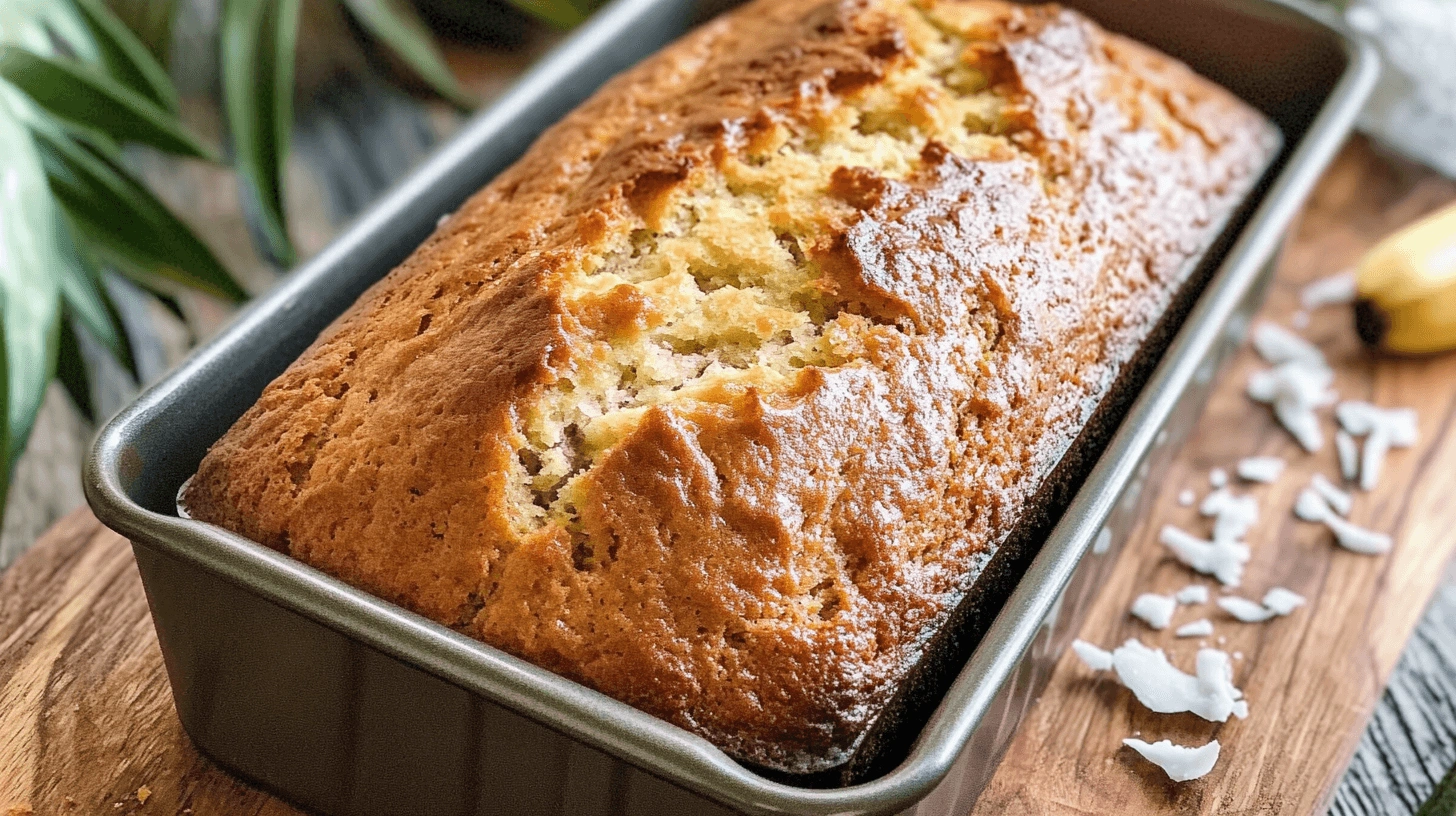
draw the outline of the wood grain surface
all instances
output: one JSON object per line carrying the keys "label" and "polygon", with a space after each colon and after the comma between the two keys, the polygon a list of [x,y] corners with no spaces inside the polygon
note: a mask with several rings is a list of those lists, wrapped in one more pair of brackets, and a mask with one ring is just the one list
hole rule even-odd
{"label": "wood grain surface", "polygon": [[[1288,457],[1289,467],[1273,485],[1235,485],[1260,499],[1261,519],[1247,539],[1254,552],[1239,593],[1258,600],[1269,587],[1284,586],[1309,597],[1309,604],[1289,617],[1255,625],[1237,622],[1213,605],[1179,608],[1174,625],[1206,616],[1216,624],[1213,643],[1235,655],[1235,682],[1249,698],[1250,717],[1219,725],[1193,716],[1152,714],[1111,678],[1094,676],[1071,653],[1065,654],[1041,700],[1034,706],[978,807],[976,814],[1131,813],[1215,813],[1310,814],[1326,809],[1371,713],[1456,544],[1456,354],[1426,359],[1375,359],[1359,347],[1346,309],[1318,310],[1303,335],[1319,344],[1336,370],[1335,387],[1344,399],[1366,399],[1380,405],[1417,407],[1420,415],[1420,444],[1391,454],[1376,491],[1355,497],[1354,522],[1395,535],[1396,547],[1389,556],[1370,557],[1339,550],[1324,527],[1300,522],[1290,514],[1296,496],[1315,472],[1338,477],[1333,443],[1315,455],[1305,455],[1264,409],[1242,393],[1249,373],[1264,364],[1246,347],[1225,371],[1197,427],[1162,486],[1155,510],[1131,536],[1081,632],[1081,638],[1110,648],[1131,637],[1165,648],[1174,664],[1190,671],[1199,642],[1152,630],[1127,614],[1134,597],[1144,592],[1171,593],[1198,577],[1170,558],[1156,538],[1165,523],[1203,534],[1208,523],[1175,499],[1184,488],[1207,494],[1211,467],[1232,468],[1240,457],[1259,454]],[[1456,185],[1376,157],[1362,140],[1349,144],[1323,180],[1296,227],[1261,318],[1289,325],[1303,283],[1348,267],[1380,236],[1456,197]],[[1120,741],[1130,736],[1197,746],[1217,737],[1223,748],[1219,763],[1205,779],[1176,785]],[[1334,422],[1324,419],[1327,438]]]}
{"label": "wood grain surface", "polygon": [[[1308,333],[1324,345],[1338,369],[1341,394],[1421,409],[1421,447],[1393,453],[1378,492],[1358,498],[1355,519],[1398,534],[1396,553],[1376,559],[1335,551],[1326,534],[1287,515],[1295,493],[1314,468],[1334,473],[1332,452],[1304,458],[1241,389],[1252,360],[1236,360],[1163,488],[1158,513],[1130,540],[1082,635],[1109,646],[1133,635],[1168,647],[1176,663],[1187,666],[1196,644],[1158,636],[1127,618],[1126,607],[1139,591],[1178,589],[1192,576],[1163,557],[1152,536],[1164,521],[1202,529],[1173,498],[1185,485],[1206,493],[1206,471],[1255,452],[1290,456],[1292,470],[1275,486],[1255,488],[1265,516],[1251,539],[1256,554],[1245,583],[1250,596],[1278,583],[1310,596],[1311,605],[1271,624],[1237,624],[1209,609],[1181,610],[1179,621],[1209,614],[1230,651],[1242,651],[1235,678],[1251,699],[1251,718],[1223,726],[1143,712],[1125,691],[1065,660],[1040,703],[1034,709],[976,813],[1232,812],[1309,813],[1324,808],[1456,540],[1456,503],[1444,501],[1456,486],[1456,358],[1373,362],[1358,350],[1341,313],[1317,313]],[[130,549],[82,510],[66,518],[0,578],[0,813],[296,814],[298,810],[229,776],[197,753],[179,727]],[[1287,252],[1266,314],[1287,317],[1301,281],[1340,269],[1384,232],[1456,196],[1456,186],[1374,155],[1361,139],[1347,148],[1319,188]],[[1145,738],[1200,743],[1214,735],[1225,745],[1225,755],[1209,778],[1175,787],[1118,744],[1137,731]],[[1388,812],[1360,809],[1372,790],[1367,784],[1341,813]],[[1437,674],[1450,665],[1447,653],[1419,659]]]}

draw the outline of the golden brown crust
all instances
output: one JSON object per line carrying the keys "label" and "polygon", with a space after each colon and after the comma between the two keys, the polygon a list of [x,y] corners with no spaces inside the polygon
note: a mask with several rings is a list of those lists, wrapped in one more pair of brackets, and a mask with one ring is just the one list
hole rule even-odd
{"label": "golden brown crust", "polygon": [[[1274,134],[1266,122],[1232,96],[1165,57],[1056,7],[1017,7],[996,0],[763,0],[712,23],[612,83],[539,140],[521,161],[476,195],[395,272],[375,286],[285,373],[209,452],[184,499],[192,515],[286,550],[298,559],[714,740],[734,757],[790,772],[813,772],[845,763],[1273,154]],[[786,248],[779,262],[813,279],[772,308],[736,312],[732,297],[769,297],[738,278],[692,290],[732,315],[754,315],[691,389],[638,400],[604,431],[574,423],[567,444],[538,442],[535,417],[616,348],[657,341],[671,317],[643,277],[595,287],[639,255],[663,254],[688,202],[748,194],[757,168],[793,152],[823,163],[845,122],[877,150],[889,143],[886,166],[836,165],[811,193],[755,192]],[[813,323],[811,335],[834,339],[812,363],[795,357],[777,379],[758,363],[731,362],[766,337],[784,343],[793,319]],[[547,480],[540,456],[560,452],[566,476]]]}

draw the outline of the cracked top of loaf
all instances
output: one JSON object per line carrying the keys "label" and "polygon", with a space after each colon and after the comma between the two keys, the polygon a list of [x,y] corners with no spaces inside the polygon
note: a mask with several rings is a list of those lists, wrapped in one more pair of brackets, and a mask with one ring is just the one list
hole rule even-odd
{"label": "cracked top of loaf", "polygon": [[287,552],[344,580],[700,734],[741,760],[797,774],[832,768],[848,759],[1154,325],[1197,260],[1254,185],[1277,145],[1276,132],[1257,112],[1181,64],[1057,6],[1019,6],[994,0],[760,0],[706,25],[606,86],[445,222],[430,239],[332,325],[209,452],[183,499],[191,514]]}

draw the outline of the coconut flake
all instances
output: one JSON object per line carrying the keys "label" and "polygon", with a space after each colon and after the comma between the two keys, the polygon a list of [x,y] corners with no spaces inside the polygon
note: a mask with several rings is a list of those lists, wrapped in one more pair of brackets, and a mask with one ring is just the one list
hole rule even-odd
{"label": "coconut flake", "polygon": [[1222,488],[1228,484],[1228,474],[1224,469],[1216,467],[1210,470],[1209,477],[1210,484],[1215,488]]}
{"label": "coconut flake", "polygon": [[1276,418],[1307,451],[1314,452],[1323,446],[1323,435],[1314,409],[1330,404],[1338,398],[1329,388],[1335,375],[1321,360],[1296,359],[1280,364],[1273,369],[1257,371],[1251,375],[1247,385],[1247,394],[1254,400],[1272,405]]}
{"label": "coconut flake", "polygon": [[1181,604],[1187,605],[1207,603],[1209,599],[1209,590],[1207,586],[1199,584],[1191,584],[1178,591],[1175,595],[1175,599]]}
{"label": "coconut flake", "polygon": [[1183,625],[1175,630],[1176,636],[1180,638],[1191,637],[1205,637],[1210,636],[1214,633],[1213,624],[1206,618],[1202,618]]}
{"label": "coconut flake", "polygon": [[1353,499],[1350,494],[1338,488],[1320,473],[1316,473],[1312,476],[1310,487],[1324,499],[1328,506],[1341,516],[1348,516],[1353,506]]}
{"label": "coconut flake", "polygon": [[1263,483],[1274,483],[1279,477],[1287,465],[1283,458],[1275,456],[1255,456],[1242,458],[1237,465],[1236,471],[1240,478],[1247,481]]}
{"label": "coconut flake", "polygon": [[1336,447],[1342,478],[1347,481],[1354,481],[1359,475],[1359,450],[1356,441],[1348,432],[1342,428],[1336,431],[1335,438]]}
{"label": "coconut flake", "polygon": [[1113,668],[1113,653],[1083,640],[1077,639],[1071,643],[1073,651],[1084,664],[1094,671],[1104,671]]}
{"label": "coconut flake", "polygon": [[1200,506],[1200,515],[1215,517],[1213,540],[1237,540],[1250,530],[1258,519],[1258,505],[1253,496],[1237,496],[1226,488],[1222,488],[1208,495]]}
{"label": "coconut flake", "polygon": [[1263,606],[1280,616],[1288,616],[1296,609],[1308,603],[1304,597],[1290,590],[1280,587],[1274,587],[1267,592],[1262,601]]}
{"label": "coconut flake", "polygon": [[1173,597],[1149,593],[1144,593],[1135,600],[1130,609],[1130,614],[1141,619],[1154,629],[1161,630],[1169,625],[1178,602]]}
{"label": "coconut flake", "polygon": [[1376,486],[1386,454],[1391,447],[1411,447],[1418,439],[1418,419],[1414,410],[1407,408],[1382,408],[1364,401],[1344,401],[1336,407],[1336,416],[1343,429],[1351,435],[1365,437],[1359,469],[1359,486],[1368,492]]}
{"label": "coconut flake", "polygon": [[1196,501],[1196,495],[1194,491],[1190,489],[1183,489],[1178,495],[1177,500],[1179,505],[1185,507],[1192,506]]}
{"label": "coconut flake", "polygon": [[1293,361],[1310,362],[1325,365],[1325,359],[1319,348],[1290,331],[1270,322],[1263,322],[1254,330],[1251,340],[1256,352],[1273,366]]}
{"label": "coconut flake", "polygon": [[1120,680],[1145,707],[1157,713],[1191,712],[1209,721],[1225,722],[1231,715],[1242,719],[1247,716],[1247,704],[1242,699],[1242,692],[1232,685],[1232,667],[1227,653],[1212,649],[1200,649],[1196,658],[1196,675],[1186,674],[1172,665],[1162,650],[1145,646],[1135,639],[1130,639],[1112,652],[1113,666]]}
{"label": "coconut flake", "polygon": [[1209,541],[1201,539],[1168,524],[1161,529],[1159,541],[1168,547],[1181,562],[1198,572],[1214,576],[1225,586],[1239,586],[1244,566],[1251,558],[1251,553],[1247,545],[1240,542],[1224,539]]}
{"label": "coconut flake", "polygon": [[1197,779],[1209,773],[1219,759],[1220,745],[1216,739],[1197,748],[1177,745],[1168,740],[1163,740],[1150,744],[1139,739],[1128,738],[1123,740],[1123,744],[1131,748],[1165,772],[1172,781],[1181,782]]}
{"label": "coconut flake", "polygon": [[1347,549],[1361,554],[1374,555],[1388,553],[1393,543],[1390,536],[1360,527],[1339,516],[1321,495],[1312,488],[1305,488],[1299,495],[1294,508],[1295,515],[1305,521],[1323,523],[1332,531],[1338,544]]}
{"label": "coconut flake", "polygon": [[1304,309],[1312,311],[1326,306],[1351,304],[1356,299],[1356,276],[1354,271],[1348,269],[1333,275],[1318,279],[1306,285],[1301,291],[1300,301]]}
{"label": "coconut flake", "polygon": [[1392,538],[1388,535],[1360,527],[1332,513],[1324,519],[1324,523],[1332,530],[1338,544],[1346,549],[1360,554],[1375,555],[1388,553],[1393,545]]}
{"label": "coconut flake", "polygon": [[1232,616],[1241,621],[1250,623],[1266,621],[1274,617],[1276,613],[1260,604],[1245,598],[1234,596],[1229,596],[1217,599],[1218,605]]}

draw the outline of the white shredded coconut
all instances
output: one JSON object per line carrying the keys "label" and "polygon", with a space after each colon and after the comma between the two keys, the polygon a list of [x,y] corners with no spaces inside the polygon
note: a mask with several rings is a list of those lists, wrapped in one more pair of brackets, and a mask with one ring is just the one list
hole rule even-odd
{"label": "white shredded coconut", "polygon": [[1178,495],[1177,500],[1179,505],[1185,507],[1192,506],[1196,501],[1196,495],[1194,491],[1190,489],[1183,489]]}
{"label": "white shredded coconut", "polygon": [[1272,405],[1276,418],[1307,451],[1314,452],[1323,447],[1323,435],[1315,409],[1332,403],[1338,398],[1330,388],[1334,378],[1333,371],[1320,359],[1308,359],[1300,358],[1279,364],[1275,368],[1257,371],[1251,374],[1246,390],[1249,397],[1256,401]]}
{"label": "white shredded coconut", "polygon": [[1130,609],[1130,614],[1141,619],[1154,629],[1159,630],[1166,628],[1170,623],[1178,602],[1174,597],[1149,593],[1145,593],[1136,598]]}
{"label": "white shredded coconut", "polygon": [[1207,586],[1199,584],[1191,584],[1176,592],[1175,599],[1180,603],[1186,605],[1207,603],[1209,599],[1209,591]]}
{"label": "white shredded coconut", "polygon": [[1321,495],[1312,488],[1305,488],[1299,495],[1294,508],[1295,515],[1304,521],[1324,523],[1333,533],[1338,544],[1347,549],[1361,554],[1374,555],[1388,553],[1393,543],[1390,536],[1360,527],[1339,516]]}
{"label": "white shredded coconut", "polygon": [[1110,550],[1112,541],[1112,534],[1108,527],[1101,528],[1094,541],[1092,548],[1092,552],[1097,555],[1101,555],[1106,553]]}
{"label": "white shredded coconut", "polygon": [[1282,587],[1274,587],[1267,592],[1262,601],[1263,606],[1278,615],[1283,616],[1290,615],[1296,609],[1308,603],[1304,597],[1292,591]]}
{"label": "white shredded coconut", "polygon": [[1163,740],[1150,744],[1139,739],[1126,738],[1123,743],[1163,770],[1173,782],[1182,782],[1201,778],[1210,772],[1218,760],[1221,745],[1215,740],[1196,748],[1177,745],[1168,740]]}
{"label": "white shredded coconut", "polygon": [[1335,438],[1336,448],[1342,477],[1346,481],[1355,481],[1359,474],[1359,453],[1358,446],[1354,438],[1342,428],[1336,431]]}
{"label": "white shredded coconut", "polygon": [[1275,456],[1255,456],[1241,459],[1238,463],[1236,471],[1240,478],[1250,482],[1271,483],[1276,481],[1285,469],[1286,463],[1283,458]]}
{"label": "white shredded coconut", "polygon": [[1382,408],[1363,401],[1344,401],[1336,407],[1336,416],[1343,429],[1351,435],[1365,437],[1360,463],[1359,484],[1362,490],[1371,491],[1377,483],[1386,454],[1391,447],[1411,447],[1418,439],[1418,419],[1414,410],[1407,408]]}
{"label": "white shredded coconut", "polygon": [[1180,638],[1191,637],[1204,637],[1211,636],[1214,630],[1211,622],[1206,618],[1202,618],[1183,625],[1177,628],[1175,632],[1176,636]]}
{"label": "white shredded coconut", "polygon": [[1247,545],[1240,542],[1224,539],[1209,541],[1198,538],[1178,528],[1169,525],[1162,528],[1159,539],[1161,543],[1168,547],[1181,562],[1200,573],[1212,575],[1226,586],[1239,586],[1244,566],[1250,559],[1251,553]]}
{"label": "white shredded coconut", "polygon": [[1213,537],[1214,541],[1225,540],[1236,540],[1242,537],[1251,529],[1258,519],[1258,505],[1254,497],[1248,495],[1237,496],[1225,487],[1207,495],[1200,507],[1200,514],[1207,517],[1211,516],[1215,518]]}
{"label": "white shredded coconut", "polygon": [[1112,653],[1083,640],[1077,639],[1071,643],[1073,651],[1084,664],[1094,671],[1104,671],[1113,668],[1113,658]]}
{"label": "white shredded coconut", "polygon": [[1276,613],[1260,604],[1245,598],[1234,596],[1228,596],[1217,599],[1217,604],[1232,616],[1241,621],[1250,623],[1266,621],[1274,617]]}
{"label": "white shredded coconut", "polygon": [[1315,280],[1303,287],[1300,298],[1302,307],[1307,310],[1313,310],[1326,306],[1351,304],[1356,299],[1356,276],[1353,269],[1347,269],[1333,275]]}
{"label": "white shredded coconut", "polygon": [[1326,364],[1323,353],[1315,346],[1308,341],[1272,322],[1262,322],[1252,333],[1251,341],[1257,353],[1273,366],[1293,361],[1311,362],[1322,366]]}
{"label": "white shredded coconut", "polygon": [[1223,488],[1228,482],[1228,475],[1226,471],[1221,468],[1212,468],[1209,474],[1209,482],[1215,488]]}
{"label": "white shredded coconut", "polygon": [[1172,665],[1162,650],[1146,646],[1135,639],[1130,639],[1112,652],[1112,662],[1119,679],[1145,707],[1157,713],[1191,712],[1209,721],[1226,722],[1231,715],[1241,719],[1247,716],[1248,710],[1241,691],[1232,685],[1232,667],[1228,655],[1220,650],[1200,649],[1197,654],[1195,675],[1186,674]]}
{"label": "white shredded coconut", "polygon": [[1312,477],[1310,487],[1322,497],[1330,508],[1340,515],[1348,517],[1353,507],[1353,497],[1348,493],[1338,488],[1320,473],[1315,473]]}

